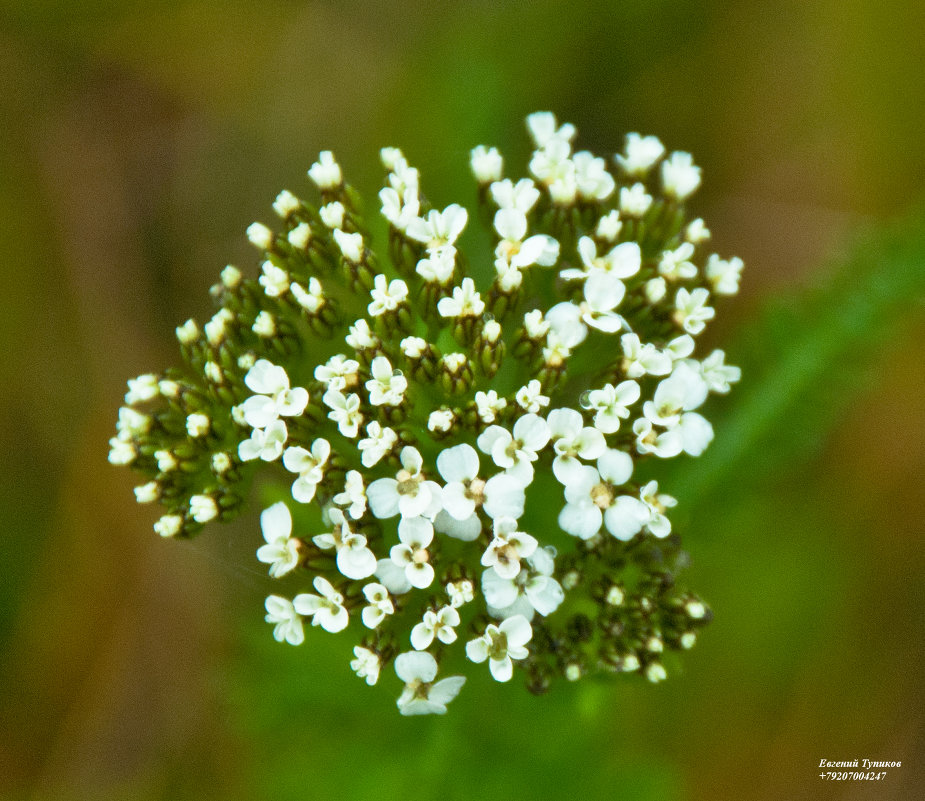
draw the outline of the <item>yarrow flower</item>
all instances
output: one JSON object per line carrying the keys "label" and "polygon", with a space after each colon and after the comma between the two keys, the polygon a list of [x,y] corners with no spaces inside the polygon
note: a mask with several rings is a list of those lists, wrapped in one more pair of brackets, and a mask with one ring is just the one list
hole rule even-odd
{"label": "yarrow flower", "polygon": [[[388,228],[388,242],[377,241],[333,152],[323,151],[308,170],[314,200],[284,189],[272,203],[278,229],[254,222],[246,232],[258,255],[250,270],[226,265],[212,293],[219,307],[202,326],[192,319],[176,328],[183,365],[131,379],[109,448],[109,462],[138,471],[137,502],[165,508],[153,529],[163,538],[188,537],[241,514],[254,479],[279,489],[251,529],[256,559],[290,594],[267,594],[264,615],[275,639],[296,647],[322,630],[355,638],[350,668],[369,686],[393,682],[401,715],[443,714],[466,682],[463,676],[436,677],[451,653],[482,664],[502,683],[519,673],[533,693],[595,672],[636,673],[653,682],[667,678],[663,652],[690,649],[712,616],[707,605],[678,581],[686,558],[668,514],[677,503],[643,465],[702,454],[714,437],[707,399],[730,391],[741,375],[721,350],[699,351],[698,340],[724,298],[738,293],[742,260],[708,252],[710,233],[702,219],[687,220],[685,207],[701,183],[701,170],[686,151],[669,153],[657,137],[628,133],[621,152],[604,157],[573,148],[577,129],[542,111],[526,121],[535,149],[526,166],[531,177],[517,177],[495,147],[476,145],[467,158],[482,207],[478,215],[458,203],[431,208],[418,171],[397,147],[379,152],[386,178],[377,205]],[[469,225],[483,220],[485,251],[468,251]]]}

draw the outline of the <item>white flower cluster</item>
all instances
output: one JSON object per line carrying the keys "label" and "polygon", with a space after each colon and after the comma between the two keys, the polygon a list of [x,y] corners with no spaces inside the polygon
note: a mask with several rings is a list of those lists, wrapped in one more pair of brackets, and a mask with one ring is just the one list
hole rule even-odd
{"label": "white flower cluster", "polygon": [[[232,491],[261,464],[278,462],[291,483],[290,494],[262,511],[259,558],[274,579],[310,581],[312,591],[269,595],[265,613],[277,641],[300,645],[306,620],[327,632],[362,631],[351,668],[371,686],[389,662],[404,685],[397,703],[402,714],[443,713],[466,679],[458,675],[435,681],[443,655],[454,645],[504,683],[521,664],[532,689],[544,690],[552,671],[573,679],[597,667],[663,678],[662,643],[688,649],[707,614],[701,602],[680,594],[652,597],[648,583],[628,588],[616,571],[628,557],[649,568],[654,547],[670,548],[668,511],[676,502],[652,480],[633,481],[639,462],[703,453],[714,434],[700,410],[711,393],[727,393],[740,374],[719,349],[699,358],[695,339],[714,315],[713,297],[737,292],[742,262],[702,252],[709,235],[701,219],[685,225],[683,203],[700,184],[700,171],[685,152],[669,155],[656,137],[629,134],[625,150],[611,161],[572,149],[575,128],[541,112],[527,119],[536,149],[528,165],[532,178],[505,179],[499,151],[482,146],[472,150],[471,167],[492,221],[493,271],[468,273],[459,244],[471,216],[459,203],[432,210],[421,193],[418,172],[395,147],[380,152],[387,176],[380,209],[390,226],[390,268],[379,267],[340,167],[329,150],[307,171],[323,198],[317,210],[286,190],[273,206],[287,228],[281,235],[257,222],[247,232],[263,258],[256,282],[227,267],[218,290],[224,306],[201,331],[192,320],[176,332],[195,378],[147,375],[130,382],[109,461],[139,467],[151,480],[136,489],[139,502],[161,500],[170,508],[154,527],[163,537],[194,533],[198,525],[236,513],[241,495]],[[601,608],[596,620],[577,610],[590,597]]]}

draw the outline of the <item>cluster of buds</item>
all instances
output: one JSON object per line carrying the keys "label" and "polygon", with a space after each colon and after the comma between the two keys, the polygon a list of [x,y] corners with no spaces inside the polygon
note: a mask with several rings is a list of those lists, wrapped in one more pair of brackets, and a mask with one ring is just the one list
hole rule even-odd
{"label": "cluster of buds", "polygon": [[108,459],[144,474],[136,499],[166,507],[154,530],[163,537],[192,536],[208,523],[238,516],[255,474],[275,472],[292,491],[262,511],[256,556],[280,588],[266,599],[266,617],[278,642],[303,644],[306,624],[357,638],[352,669],[371,686],[390,663],[404,687],[397,702],[402,714],[443,713],[466,679],[459,675],[436,679],[450,664],[484,663],[500,683],[520,669],[531,692],[544,693],[557,676],[571,681],[591,672],[637,673],[654,682],[666,678],[665,652],[690,648],[711,614],[702,600],[675,585],[686,558],[667,515],[676,500],[637,474],[660,459],[701,454],[713,438],[712,425],[697,411],[711,393],[726,393],[740,375],[719,350],[698,355],[696,338],[714,315],[713,298],[737,293],[742,261],[707,254],[708,231],[701,219],[686,220],[685,202],[700,184],[700,171],[686,152],[667,153],[658,138],[631,134],[613,162],[572,148],[575,128],[541,112],[526,120],[535,146],[526,179],[503,178],[503,159],[496,149],[479,146],[470,153],[480,208],[493,251],[466,257],[461,245],[471,216],[461,204],[432,209],[421,191],[418,172],[396,148],[380,151],[387,178],[379,199],[389,230],[387,252],[375,252],[356,197],[332,154],[325,150],[307,173],[321,195],[315,206],[284,190],[272,205],[281,221],[277,231],[255,222],[246,233],[261,255],[256,280],[228,265],[211,293],[219,309],[204,326],[190,320],[177,329],[184,366],[131,380]]}

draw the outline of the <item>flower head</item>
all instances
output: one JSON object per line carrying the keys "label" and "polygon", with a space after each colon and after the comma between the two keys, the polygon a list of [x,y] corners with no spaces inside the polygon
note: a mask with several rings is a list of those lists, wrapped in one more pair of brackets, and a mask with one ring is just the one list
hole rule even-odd
{"label": "flower head", "polygon": [[479,214],[456,203],[433,209],[423,175],[397,147],[380,150],[385,180],[374,207],[384,221],[369,221],[333,152],[323,151],[307,171],[314,199],[283,190],[273,200],[274,227],[254,222],[246,233],[257,254],[251,267],[225,266],[212,292],[219,308],[201,327],[191,319],[176,330],[184,365],[130,380],[107,458],[141,474],[134,491],[139,503],[163,506],[153,529],[163,538],[186,538],[243,512],[254,480],[270,493],[274,483],[292,498],[263,507],[252,547],[272,578],[297,584],[294,598],[267,596],[265,618],[278,641],[298,645],[321,630],[356,637],[350,668],[370,685],[386,682],[391,664],[402,684],[397,706],[402,714],[443,714],[466,680],[459,675],[437,681],[438,659],[464,653],[504,683],[521,670],[531,691],[543,693],[557,677],[572,681],[598,670],[665,679],[662,650],[691,648],[710,616],[704,603],[681,585],[679,572],[686,559],[669,515],[676,502],[638,463],[703,453],[715,435],[703,407],[709,393],[728,394],[741,375],[721,350],[704,351],[697,340],[725,298],[738,292],[743,262],[704,251],[710,235],[702,219],[685,220],[685,209],[702,176],[687,152],[668,153],[658,138],[631,133],[613,160],[579,148],[576,127],[540,111],[526,120],[533,147],[524,178],[494,147],[475,146],[459,165],[475,177]]}

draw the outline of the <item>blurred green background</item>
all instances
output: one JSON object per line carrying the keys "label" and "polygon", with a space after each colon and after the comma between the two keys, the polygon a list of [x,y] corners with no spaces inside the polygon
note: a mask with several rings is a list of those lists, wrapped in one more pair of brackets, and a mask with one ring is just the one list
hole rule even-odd
{"label": "blurred green background", "polygon": [[[925,6],[912,0],[815,0],[811,2],[504,2],[409,3],[212,0],[4,0],[0,5],[0,241],[2,245],[2,572],[0,591],[0,799],[473,799],[618,798],[656,800],[921,798],[925,784],[925,577],[922,536],[925,531],[925,205]],[[388,686],[370,691],[347,670],[348,644],[314,634],[298,650],[274,643],[261,615],[268,582],[251,557],[259,536],[255,518],[189,543],[162,542],[150,531],[154,511],[134,505],[130,472],[108,466],[105,453],[127,378],[177,361],[173,326],[209,312],[207,289],[224,263],[255,264],[242,231],[255,219],[271,221],[270,203],[280,188],[307,191],[304,172],[321,148],[333,148],[374,209],[380,145],[402,146],[437,204],[475,199],[467,174],[467,150],[478,143],[497,144],[514,165],[527,154],[523,116],[547,108],[579,126],[579,145],[605,154],[621,148],[625,131],[657,134],[669,147],[692,151],[706,178],[691,210],[706,217],[718,252],[746,259],[741,297],[722,306],[708,337],[745,370],[741,386],[710,409],[718,438],[704,457],[666,468],[663,485],[681,500],[675,520],[694,562],[686,580],[713,605],[717,618],[668,683],[581,681],[538,699],[478,675],[443,719],[401,719]],[[827,785],[818,778],[820,758],[903,760],[883,783]]]}

